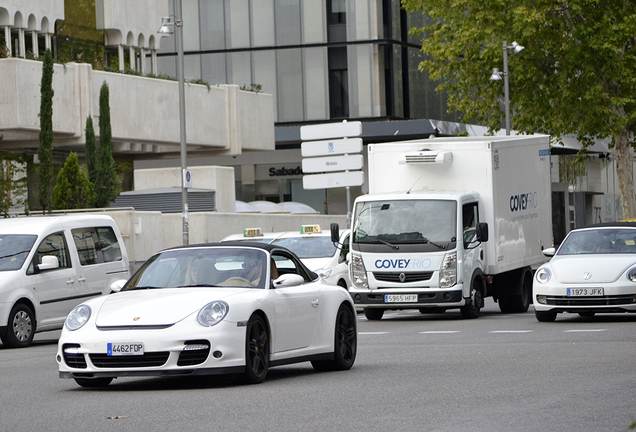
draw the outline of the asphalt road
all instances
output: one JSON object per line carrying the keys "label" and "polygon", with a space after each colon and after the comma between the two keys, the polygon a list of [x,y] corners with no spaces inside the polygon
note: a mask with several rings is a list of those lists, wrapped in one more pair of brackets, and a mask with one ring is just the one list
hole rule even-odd
{"label": "asphalt road", "polygon": [[241,385],[224,378],[120,378],[104,389],[84,389],[71,380],[58,379],[55,357],[58,332],[38,333],[35,345],[25,349],[6,349],[0,345],[0,431],[154,431],[468,431],[628,431],[636,416],[636,315],[601,315],[586,319],[573,315],[560,315],[555,323],[537,323],[533,313],[504,315],[490,301],[478,320],[462,320],[458,312],[424,316],[415,311],[388,313],[380,322],[369,322],[360,313],[358,358],[353,369],[346,372],[316,373],[308,363],[272,369],[263,385]]}

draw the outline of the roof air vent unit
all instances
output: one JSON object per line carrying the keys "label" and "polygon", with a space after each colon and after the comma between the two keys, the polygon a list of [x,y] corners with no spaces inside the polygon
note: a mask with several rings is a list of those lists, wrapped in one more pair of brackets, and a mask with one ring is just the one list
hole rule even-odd
{"label": "roof air vent unit", "polygon": [[399,161],[400,164],[422,164],[431,163],[444,164],[452,162],[452,152],[444,151],[436,151],[424,150],[419,152],[407,153],[402,155]]}

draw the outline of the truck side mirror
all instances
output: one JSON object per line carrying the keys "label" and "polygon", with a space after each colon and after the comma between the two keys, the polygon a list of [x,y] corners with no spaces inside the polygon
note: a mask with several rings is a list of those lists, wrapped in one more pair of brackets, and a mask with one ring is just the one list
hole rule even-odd
{"label": "truck side mirror", "polygon": [[339,227],[338,223],[331,223],[330,226],[331,237],[331,241],[334,243],[339,243],[340,237],[339,231]]}
{"label": "truck side mirror", "polygon": [[476,227],[476,237],[477,241],[482,242],[487,242],[488,240],[488,227],[487,223],[481,222],[483,223],[478,223]]}

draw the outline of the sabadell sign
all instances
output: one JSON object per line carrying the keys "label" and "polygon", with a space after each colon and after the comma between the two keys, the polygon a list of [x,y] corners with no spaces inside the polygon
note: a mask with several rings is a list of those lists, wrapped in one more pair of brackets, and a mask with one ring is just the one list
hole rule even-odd
{"label": "sabadell sign", "polygon": [[262,180],[285,177],[286,178],[301,178],[303,175],[302,167],[299,165],[291,163],[292,164],[276,165],[258,165],[256,168],[256,180]]}

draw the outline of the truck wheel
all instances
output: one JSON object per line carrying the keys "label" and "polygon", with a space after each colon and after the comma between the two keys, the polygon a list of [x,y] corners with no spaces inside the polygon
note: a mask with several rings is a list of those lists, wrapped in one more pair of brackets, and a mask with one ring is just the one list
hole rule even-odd
{"label": "truck wheel", "polygon": [[474,278],[472,283],[471,292],[471,298],[469,302],[464,306],[460,308],[461,315],[465,319],[474,319],[479,316],[480,310],[483,305],[483,298],[482,293],[479,288],[479,282],[477,278]]}
{"label": "truck wheel", "polygon": [[528,268],[523,268],[518,277],[509,282],[518,284],[520,294],[510,295],[500,295],[498,301],[500,309],[502,313],[522,313],[527,312],[531,301],[532,291],[532,271]]}
{"label": "truck wheel", "polygon": [[381,320],[383,315],[384,311],[383,309],[369,308],[364,308],[363,310],[366,318],[371,321]]}
{"label": "truck wheel", "polygon": [[3,344],[7,347],[14,348],[20,348],[29,346],[32,343],[35,331],[35,321],[33,312],[29,307],[23,304],[16,304],[10,312],[7,328],[5,333],[2,337]]}

